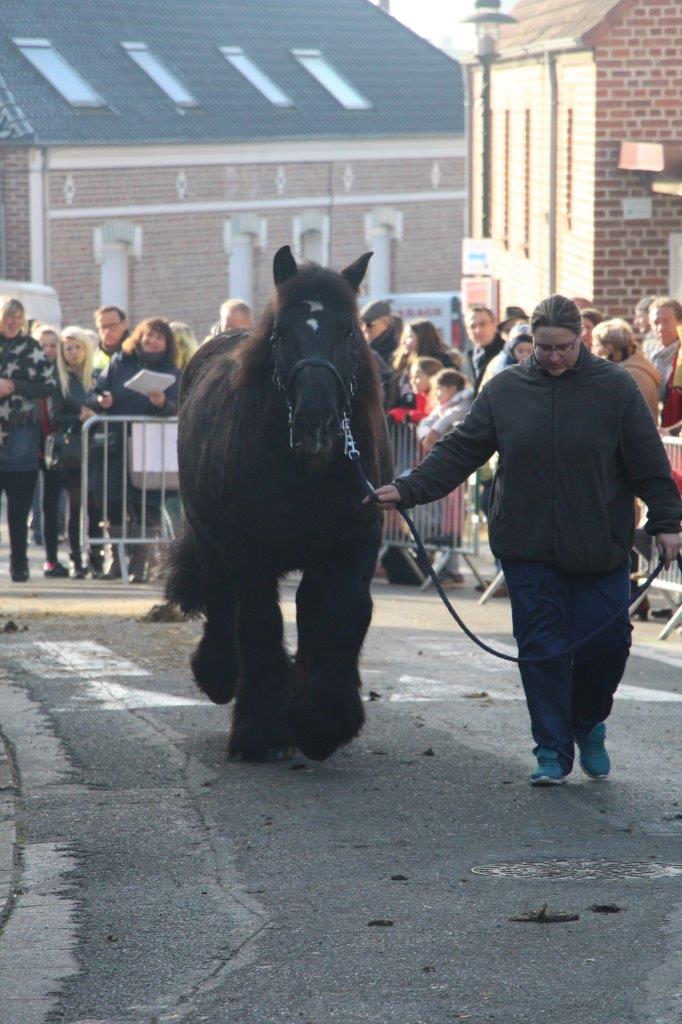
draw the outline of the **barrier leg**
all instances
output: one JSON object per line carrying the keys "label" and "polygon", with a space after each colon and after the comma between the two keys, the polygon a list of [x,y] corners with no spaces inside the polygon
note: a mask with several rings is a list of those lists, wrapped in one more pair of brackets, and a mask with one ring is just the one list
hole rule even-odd
{"label": "barrier leg", "polygon": [[124,539],[121,539],[112,544],[112,549],[117,550],[122,582],[126,586],[130,586],[127,564],[126,547]]}
{"label": "barrier leg", "polygon": [[[451,549],[447,549],[439,552],[433,562],[432,566],[437,576],[447,567],[451,554]],[[431,577],[427,574],[419,589],[422,591],[427,589],[433,585],[432,582]]]}
{"label": "barrier leg", "polygon": [[481,605],[485,604],[496,592],[504,582],[504,574],[502,570],[500,570],[478,600],[478,604]]}
{"label": "barrier leg", "polygon": [[470,555],[464,552],[459,552],[472,572],[479,584],[484,587],[487,586],[485,579],[481,575],[475,563]]}
{"label": "barrier leg", "polygon": [[681,603],[676,612],[673,615],[670,620],[667,621],[663,629],[658,636],[658,640],[665,640],[678,626],[682,627],[682,605]]}

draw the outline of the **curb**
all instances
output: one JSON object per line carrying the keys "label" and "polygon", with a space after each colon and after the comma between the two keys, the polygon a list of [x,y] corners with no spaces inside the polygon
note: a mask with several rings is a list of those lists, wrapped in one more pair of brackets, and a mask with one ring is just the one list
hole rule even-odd
{"label": "curb", "polygon": [[4,926],[11,910],[14,897],[15,868],[16,824],[15,786],[11,759],[5,742],[0,736],[0,929]]}

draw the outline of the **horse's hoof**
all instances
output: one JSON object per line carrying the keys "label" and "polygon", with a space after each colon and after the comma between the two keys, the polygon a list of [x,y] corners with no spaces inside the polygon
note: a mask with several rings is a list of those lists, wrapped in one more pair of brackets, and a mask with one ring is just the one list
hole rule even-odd
{"label": "horse's hoof", "polygon": [[291,759],[295,756],[295,750],[291,747],[283,748],[268,748],[261,750],[253,750],[247,751],[229,748],[228,753],[228,760],[235,762],[266,763],[273,763],[280,762]]}

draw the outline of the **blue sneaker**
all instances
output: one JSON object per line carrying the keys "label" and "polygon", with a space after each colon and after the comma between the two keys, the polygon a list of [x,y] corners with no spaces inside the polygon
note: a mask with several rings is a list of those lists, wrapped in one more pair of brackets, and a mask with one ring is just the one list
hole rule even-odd
{"label": "blue sneaker", "polygon": [[581,768],[586,775],[595,780],[605,779],[608,775],[610,770],[610,759],[605,747],[606,728],[604,723],[599,723],[593,729],[588,736],[582,739],[577,739],[580,755],[579,759]]}
{"label": "blue sneaker", "polygon": [[537,786],[554,785],[559,785],[564,783],[567,777],[559,761],[558,754],[555,750],[544,747],[535,747],[533,752],[537,758],[538,766],[532,774],[530,780],[531,785]]}

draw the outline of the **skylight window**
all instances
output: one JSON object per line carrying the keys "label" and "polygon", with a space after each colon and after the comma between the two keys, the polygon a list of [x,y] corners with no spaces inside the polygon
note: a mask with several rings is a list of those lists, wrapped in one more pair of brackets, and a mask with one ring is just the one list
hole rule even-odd
{"label": "skylight window", "polygon": [[229,63],[247,79],[262,95],[274,105],[280,107],[290,107],[295,106],[290,97],[238,47],[221,46],[219,49]]}
{"label": "skylight window", "polygon": [[319,50],[296,49],[291,52],[302,66],[342,105],[348,110],[360,110],[369,109],[373,106],[368,99],[364,96],[332,67]]}
{"label": "skylight window", "polygon": [[180,106],[196,106],[197,102],[189,92],[175,76],[164,66],[154,54],[150,52],[146,44],[139,42],[122,42],[122,46],[136,63],[174,103]]}
{"label": "skylight window", "polygon": [[22,54],[71,106],[88,107],[105,107],[105,102],[64,58],[47,39],[30,39],[18,38],[13,41]]}

